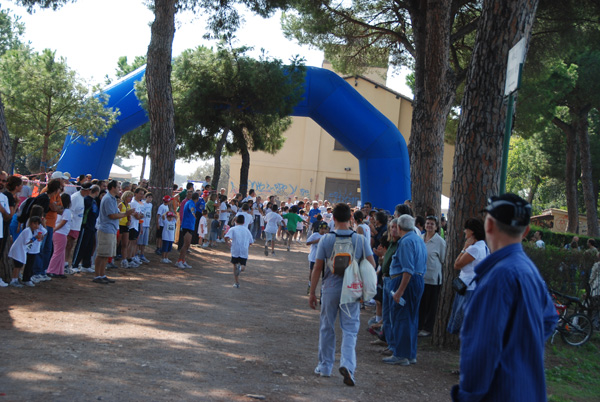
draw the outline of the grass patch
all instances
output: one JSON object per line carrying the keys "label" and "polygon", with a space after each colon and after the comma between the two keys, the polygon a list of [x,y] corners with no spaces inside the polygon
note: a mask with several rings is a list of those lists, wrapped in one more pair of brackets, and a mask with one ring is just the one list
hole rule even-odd
{"label": "grass patch", "polygon": [[580,347],[573,347],[566,344],[561,340],[559,335],[555,336],[554,344],[547,343],[546,348],[545,365],[548,399],[553,402],[584,401],[600,400],[600,336],[597,332],[588,343]]}

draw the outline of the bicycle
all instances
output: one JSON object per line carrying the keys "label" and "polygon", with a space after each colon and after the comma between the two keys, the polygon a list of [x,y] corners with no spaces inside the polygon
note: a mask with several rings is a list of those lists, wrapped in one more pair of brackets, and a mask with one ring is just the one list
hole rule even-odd
{"label": "bicycle", "polygon": [[579,298],[563,294],[554,290],[550,290],[553,301],[559,317],[558,323],[551,340],[553,344],[555,335],[559,333],[564,342],[572,346],[580,346],[586,343],[591,338],[593,331],[593,327],[591,319],[585,314],[580,312],[576,312],[568,315],[569,307],[575,303],[578,307],[578,311],[584,310],[584,306]]}

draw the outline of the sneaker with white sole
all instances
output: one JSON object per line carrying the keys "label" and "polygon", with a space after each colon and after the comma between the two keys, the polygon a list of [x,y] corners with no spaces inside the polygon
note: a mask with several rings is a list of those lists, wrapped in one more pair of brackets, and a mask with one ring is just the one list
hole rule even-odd
{"label": "sneaker with white sole", "polygon": [[320,367],[321,366],[317,366],[314,370],[314,373],[319,376],[322,377],[331,377],[331,373],[328,374],[323,372]]}
{"label": "sneaker with white sole", "polygon": [[202,245],[202,248],[208,248],[208,243],[207,245],[206,243]]}
{"label": "sneaker with white sole", "polygon": [[[81,270],[81,272],[89,273],[93,273],[95,272],[94,268],[88,267],[82,267]],[[107,267],[108,269],[108,266]]]}
{"label": "sneaker with white sole", "polygon": [[0,287],[8,287],[8,284],[5,282],[0,278]]}
{"label": "sneaker with white sole", "polygon": [[143,264],[142,263],[141,259],[136,255],[136,256],[132,258],[132,261],[139,265]]}
{"label": "sneaker with white sole", "polygon": [[240,288],[240,284],[238,283],[234,283],[233,286],[235,288]]}
{"label": "sneaker with white sole", "polygon": [[387,364],[394,365],[409,366],[410,364],[409,360],[406,358],[401,358],[393,355],[382,359],[383,362]]}
{"label": "sneaker with white sole", "polygon": [[193,267],[192,266],[188,264],[186,264],[188,263],[184,261],[183,263],[184,267],[189,269]]}
{"label": "sneaker with white sole", "polygon": [[46,274],[42,275],[40,275],[41,280],[44,281],[50,281],[51,279],[51,277],[50,277]]}
{"label": "sneaker with white sole", "polygon": [[41,282],[41,280],[39,276],[40,275],[34,275],[31,277],[31,281],[35,283],[37,283]]}
{"label": "sneaker with white sole", "polygon": [[10,287],[22,288],[23,286],[24,285],[20,284],[18,280],[14,281],[16,280],[11,280],[11,282],[9,284]]}
{"label": "sneaker with white sole", "polygon": [[181,261],[177,261],[179,262],[175,263],[175,266],[178,268],[182,269],[186,269],[186,268]]}
{"label": "sneaker with white sole", "polygon": [[121,268],[129,268],[129,264],[127,260],[125,259],[124,258],[121,262]]}
{"label": "sneaker with white sole", "polygon": [[30,280],[31,281],[27,281],[23,282],[23,285],[29,287],[35,287],[35,286],[34,282]]}
{"label": "sneaker with white sole", "polygon": [[161,263],[170,263],[171,261],[167,259],[163,259],[162,258]]}
{"label": "sneaker with white sole", "polygon": [[140,255],[140,260],[144,263],[150,263],[150,259],[149,261],[143,254],[141,257]]}

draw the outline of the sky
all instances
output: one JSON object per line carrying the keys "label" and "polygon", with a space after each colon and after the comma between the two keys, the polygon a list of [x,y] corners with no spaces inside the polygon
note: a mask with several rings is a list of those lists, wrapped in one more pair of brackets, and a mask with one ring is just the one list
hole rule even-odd
{"label": "sky", "polygon": [[[127,56],[130,62],[138,55],[145,55],[150,41],[150,24],[154,19],[153,13],[144,6],[142,0],[79,0],[75,3],[66,5],[56,11],[48,10],[37,10],[32,14],[28,14],[24,8],[5,2],[4,6],[20,17],[25,26],[24,40],[30,42],[36,52],[48,48],[56,51],[57,55],[66,58],[68,66],[76,71],[90,85],[103,83],[106,75],[113,77],[119,57]],[[306,46],[299,46],[296,42],[287,40],[280,29],[280,12],[267,20],[247,13],[244,25],[237,33],[238,41],[236,45],[252,46],[256,57],[263,48],[269,56],[286,61],[296,55],[304,56],[307,66],[321,67],[324,56],[322,51]],[[207,28],[203,16],[195,16],[191,13],[184,13],[177,16],[177,25],[173,46],[173,57],[177,56],[184,50],[202,45],[215,46],[203,38]],[[389,71],[387,85],[394,90],[412,98],[412,91],[406,86],[405,79],[407,71]],[[179,174],[188,174],[195,169],[199,161],[188,163],[177,161],[175,170]],[[124,161],[126,165],[135,166],[131,173],[138,176],[141,166],[141,158],[135,158]]]}

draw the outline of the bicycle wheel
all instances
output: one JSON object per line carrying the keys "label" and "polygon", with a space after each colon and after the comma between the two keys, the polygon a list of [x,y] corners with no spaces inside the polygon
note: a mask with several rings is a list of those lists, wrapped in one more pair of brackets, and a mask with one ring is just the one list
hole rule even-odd
{"label": "bicycle wheel", "polygon": [[575,313],[565,318],[562,330],[560,332],[562,339],[568,344],[572,346],[580,346],[587,342],[591,338],[593,329],[591,320],[586,315],[579,313]]}

